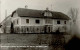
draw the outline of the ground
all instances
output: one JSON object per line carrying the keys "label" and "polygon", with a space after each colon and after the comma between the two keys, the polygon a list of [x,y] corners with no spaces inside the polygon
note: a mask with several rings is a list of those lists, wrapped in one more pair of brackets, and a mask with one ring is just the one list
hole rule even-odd
{"label": "ground", "polygon": [[[55,39],[56,36],[56,38],[60,36],[61,35],[56,34],[58,35],[52,34],[1,34],[1,39],[0,37],[1,41],[1,46],[25,46],[34,45],[35,46],[40,45],[44,45],[48,46],[55,45],[53,44],[52,43],[53,40],[51,39]],[[69,41],[67,40],[69,37],[71,37],[67,35],[65,36],[66,40],[64,41]],[[49,50],[47,48],[44,49]],[[49,44],[50,44],[51,45],[49,45]],[[4,50],[5,50],[5,49],[4,48]],[[17,49],[16,48],[16,50],[17,50]],[[41,50],[42,50],[42,49],[41,48]],[[68,38],[67,38],[67,37],[68,37]]]}

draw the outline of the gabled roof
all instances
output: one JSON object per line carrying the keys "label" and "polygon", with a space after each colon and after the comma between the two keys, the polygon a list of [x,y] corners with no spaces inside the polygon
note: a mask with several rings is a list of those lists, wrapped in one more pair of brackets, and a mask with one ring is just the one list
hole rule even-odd
{"label": "gabled roof", "polygon": [[24,16],[35,17],[43,17],[43,14],[42,16],[43,11],[41,10],[34,10],[30,9],[18,8],[17,11],[18,15],[24,17]]}
{"label": "gabled roof", "polygon": [[44,14],[45,11],[46,13],[46,10],[38,10],[28,9],[22,8],[18,8],[17,10],[12,13],[17,12],[20,17],[26,17],[39,18],[45,18],[58,19],[69,20],[70,18],[66,15],[60,12],[49,11],[52,13],[52,17],[42,15]]}

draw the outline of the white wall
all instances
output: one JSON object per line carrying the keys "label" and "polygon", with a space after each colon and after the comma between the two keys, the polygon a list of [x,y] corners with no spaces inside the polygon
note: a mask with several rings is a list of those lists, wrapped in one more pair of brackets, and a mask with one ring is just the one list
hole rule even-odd
{"label": "white wall", "polygon": [[[69,30],[70,29],[70,25],[69,20],[60,20],[60,24],[57,24],[57,20],[59,19],[50,19],[52,20],[52,24],[47,24],[45,23],[45,19],[39,18],[33,18],[25,17],[21,17],[21,26],[41,26],[48,25],[52,25],[53,29],[53,31],[56,31],[58,28],[59,27],[61,32],[66,31],[62,28],[66,26],[67,28],[65,29]],[[40,20],[40,23],[38,24],[35,23],[35,20],[38,19]],[[29,19],[29,24],[26,23],[26,19]],[[64,21],[66,21],[66,24],[64,24]]]}
{"label": "white wall", "polygon": [[[54,19],[53,22],[53,31],[56,31],[56,29],[60,28],[60,30],[61,32],[66,31],[61,27],[65,27],[66,26],[68,28],[65,28],[69,30],[70,28],[70,24],[69,20],[64,20]],[[57,24],[57,20],[61,21],[60,22],[60,24]],[[64,21],[66,21],[66,24],[64,24]]]}
{"label": "white wall", "polygon": [[[45,23],[46,19],[40,18],[36,18],[24,17],[19,17],[17,13],[15,13],[13,17],[13,21],[16,21],[18,18],[19,22],[18,20],[19,24],[14,24],[14,26],[41,26],[48,25],[52,25],[53,29],[53,31],[57,31],[55,30],[59,28],[57,27],[60,27],[67,26],[69,31],[70,27],[69,29],[70,26],[69,21],[67,20],[60,20],[60,23],[61,24],[57,24],[57,20],[59,20],[59,19],[49,19],[52,20],[52,24],[47,24]],[[36,20],[40,20],[40,23],[38,24],[34,21]],[[29,19],[29,23],[26,23],[26,19]],[[64,29],[59,29],[62,31],[64,31]],[[64,21],[66,21],[66,24],[64,24]]]}
{"label": "white wall", "polygon": [[[20,26],[21,22],[21,19],[16,12],[15,14],[14,12],[14,16],[12,18],[13,23],[15,21],[14,27],[15,26]],[[17,25],[17,21],[18,19],[18,23]]]}
{"label": "white wall", "polygon": [[[21,26],[43,26],[44,24],[44,19],[38,18],[33,18],[25,17],[21,17]],[[38,24],[36,24],[35,20],[38,20],[36,19],[40,20],[40,23]],[[26,19],[29,19],[29,23],[26,23]]]}

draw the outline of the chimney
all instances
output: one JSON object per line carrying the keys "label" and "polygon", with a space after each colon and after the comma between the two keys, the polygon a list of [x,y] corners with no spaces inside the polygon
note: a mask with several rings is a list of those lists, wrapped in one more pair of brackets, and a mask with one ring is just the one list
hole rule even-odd
{"label": "chimney", "polygon": [[46,10],[49,11],[49,8],[47,6]]}
{"label": "chimney", "polygon": [[26,10],[28,7],[26,4],[25,6]]}

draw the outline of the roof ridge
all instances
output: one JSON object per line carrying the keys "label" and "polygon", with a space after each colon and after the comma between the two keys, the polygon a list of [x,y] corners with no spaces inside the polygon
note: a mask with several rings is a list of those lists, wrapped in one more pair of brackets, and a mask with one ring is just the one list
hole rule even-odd
{"label": "roof ridge", "polygon": [[23,8],[18,8],[15,10],[22,9],[29,10],[33,10],[44,11],[44,10],[33,9]]}

